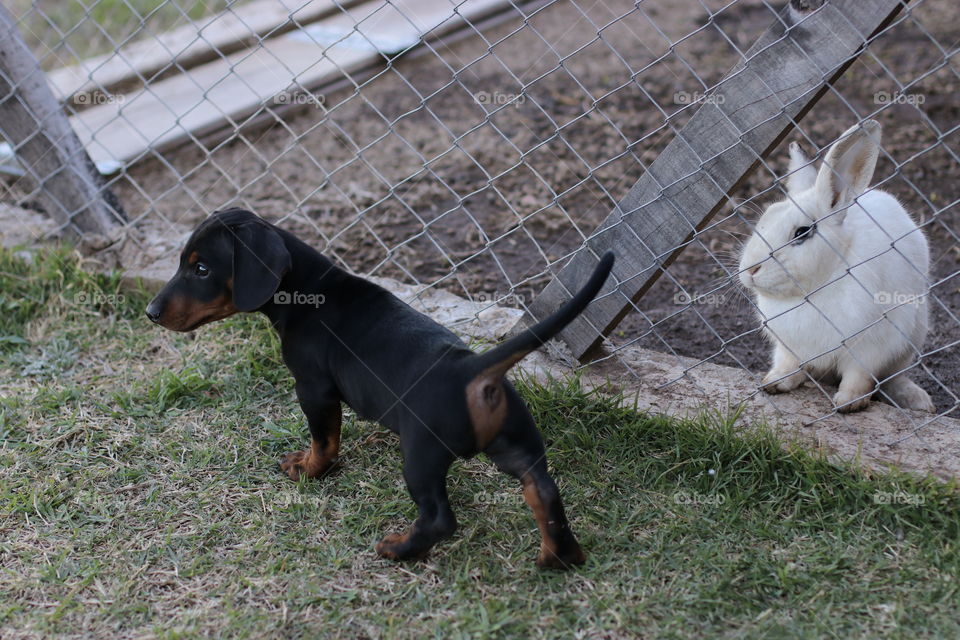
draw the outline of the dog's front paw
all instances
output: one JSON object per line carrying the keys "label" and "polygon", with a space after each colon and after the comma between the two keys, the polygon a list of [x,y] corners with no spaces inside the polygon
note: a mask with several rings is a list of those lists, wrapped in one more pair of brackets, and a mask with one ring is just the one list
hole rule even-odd
{"label": "dog's front paw", "polygon": [[412,560],[421,558],[426,555],[427,550],[420,550],[414,549],[410,543],[410,533],[401,534],[393,533],[387,535],[378,543],[375,548],[378,554],[383,557],[394,560]]}
{"label": "dog's front paw", "polygon": [[310,450],[302,450],[289,453],[282,457],[279,463],[280,468],[289,478],[295,482],[299,481],[301,477],[306,475],[306,460],[309,458]]}
{"label": "dog's front paw", "polygon": [[538,567],[548,569],[568,570],[576,566],[583,565],[586,561],[586,556],[578,544],[576,542],[561,551],[552,551],[548,549],[542,549],[537,559],[536,563]]}
{"label": "dog's front paw", "polygon": [[314,455],[311,449],[287,453],[279,462],[280,469],[292,480],[296,483],[302,477],[313,479],[321,477],[333,468],[336,464],[336,459],[325,459]]}

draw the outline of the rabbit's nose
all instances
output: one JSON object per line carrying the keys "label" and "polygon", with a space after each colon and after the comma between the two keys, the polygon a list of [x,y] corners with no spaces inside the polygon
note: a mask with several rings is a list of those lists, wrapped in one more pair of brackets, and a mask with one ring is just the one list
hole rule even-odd
{"label": "rabbit's nose", "polygon": [[748,269],[748,273],[752,276],[756,275],[756,273],[760,270],[762,265],[758,264],[753,266]]}

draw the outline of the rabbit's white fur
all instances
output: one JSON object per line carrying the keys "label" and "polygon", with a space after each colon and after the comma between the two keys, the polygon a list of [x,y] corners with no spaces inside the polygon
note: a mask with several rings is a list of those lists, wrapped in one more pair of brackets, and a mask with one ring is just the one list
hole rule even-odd
{"label": "rabbit's white fur", "polygon": [[740,263],[740,282],[755,294],[760,317],[774,348],[772,367],[764,379],[762,388],[771,393],[791,391],[808,378],[840,380],[834,402],[840,411],[855,411],[866,407],[879,381],[883,393],[899,406],[933,412],[934,407],[927,393],[901,372],[914,362],[926,338],[928,318],[927,301],[929,253],[927,239],[895,197],[878,189],[867,191],[879,154],[880,124],[871,119],[848,130],[830,149],[818,173],[796,143],[790,144],[790,175],[787,181],[787,198],[767,208],[744,248]]}

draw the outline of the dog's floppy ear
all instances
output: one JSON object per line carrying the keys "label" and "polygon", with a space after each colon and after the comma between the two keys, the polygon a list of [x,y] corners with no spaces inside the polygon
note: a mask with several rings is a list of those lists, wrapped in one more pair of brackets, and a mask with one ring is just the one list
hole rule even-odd
{"label": "dog's floppy ear", "polygon": [[270,226],[263,224],[242,224],[232,229],[234,236],[233,269],[233,302],[238,311],[245,312],[253,311],[267,302],[276,291],[282,278],[291,267],[291,257],[280,235]]}

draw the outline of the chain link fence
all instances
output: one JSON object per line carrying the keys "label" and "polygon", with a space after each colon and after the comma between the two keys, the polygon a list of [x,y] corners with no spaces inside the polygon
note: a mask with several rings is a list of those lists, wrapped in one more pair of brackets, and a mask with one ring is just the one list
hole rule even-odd
{"label": "chain link fence", "polygon": [[[16,23],[109,189],[126,210],[120,264],[134,270],[175,254],[192,227],[215,209],[241,205],[298,234],[353,271],[454,292],[475,301],[526,308],[578,251],[598,237],[598,227],[702,107],[729,99],[714,89],[771,27],[783,33],[824,2],[795,1],[793,11],[764,0],[536,0],[530,3],[487,0],[272,2],[203,3],[102,0],[65,4],[41,1],[12,5]],[[918,428],[958,408],[960,320],[960,162],[958,158],[960,24],[949,0],[919,0],[908,3],[878,33],[861,33],[863,52],[794,123],[795,129],[755,158],[759,168],[735,179],[723,206],[668,251],[657,252],[659,276],[636,301],[620,296],[630,311],[605,340],[604,359],[638,346],[673,355],[684,372],[708,362],[742,369],[760,385],[771,366],[771,343],[763,337],[762,316],[773,335],[789,308],[762,305],[742,284],[741,253],[751,235],[760,237],[767,266],[780,265],[823,323],[798,331],[812,340],[801,347],[780,335],[792,353],[773,380],[844,351],[875,386],[905,372],[931,397],[935,411],[908,413]],[[869,209],[867,217],[890,240],[877,256],[852,256],[826,238],[831,216],[791,226],[789,239],[755,225],[763,211],[778,200],[809,209],[784,179],[805,173],[788,164],[788,140],[819,160],[846,130],[872,119],[883,127],[876,171],[869,182],[898,198],[929,241],[929,291],[918,291],[891,279],[880,284],[862,275],[897,255],[891,278],[926,269],[897,243],[914,232],[888,234],[886,214]],[[827,259],[793,268],[782,256],[808,233],[823,240],[841,265],[831,278],[814,283],[807,277]],[[39,210],[37,182],[18,175],[15,143],[6,155],[3,202]],[[841,278],[856,281],[880,310],[863,308],[863,297],[816,297]],[[853,347],[881,336],[895,352],[880,366]],[[833,400],[838,379],[803,377]],[[929,312],[929,331],[912,330],[924,306]],[[903,405],[904,393],[889,393],[886,401]],[[59,222],[37,232],[50,234],[65,226]],[[618,272],[621,283],[639,274]]]}

